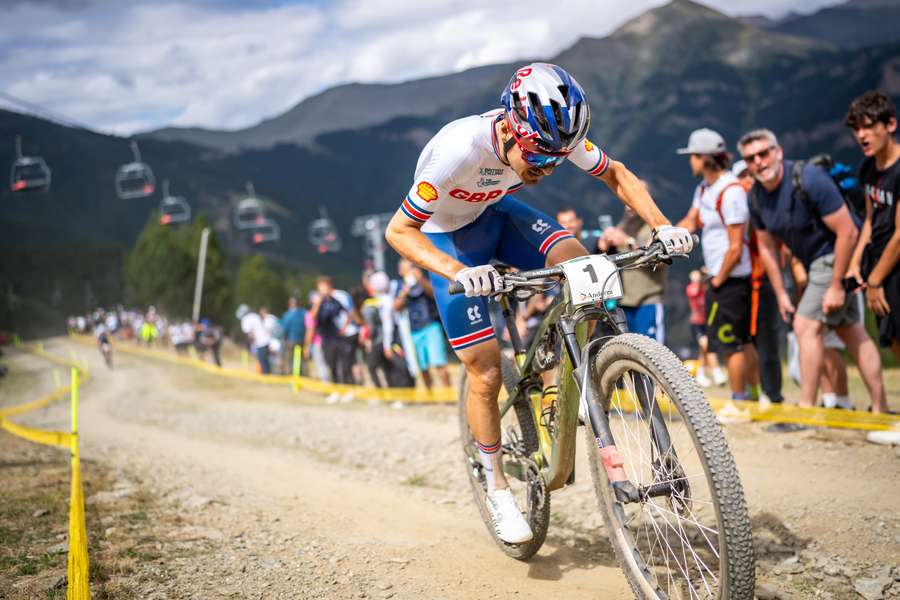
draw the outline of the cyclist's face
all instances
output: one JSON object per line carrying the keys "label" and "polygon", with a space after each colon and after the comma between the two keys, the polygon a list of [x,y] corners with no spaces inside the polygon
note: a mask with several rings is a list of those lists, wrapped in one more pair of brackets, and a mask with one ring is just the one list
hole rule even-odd
{"label": "cyclist's face", "polygon": [[[525,185],[533,185],[538,183],[542,179],[553,172],[555,165],[551,164],[541,168],[533,165],[525,160],[522,150],[518,144],[513,144],[506,156],[510,165]],[[500,124],[501,137],[501,142],[505,143],[512,136],[505,121]]]}

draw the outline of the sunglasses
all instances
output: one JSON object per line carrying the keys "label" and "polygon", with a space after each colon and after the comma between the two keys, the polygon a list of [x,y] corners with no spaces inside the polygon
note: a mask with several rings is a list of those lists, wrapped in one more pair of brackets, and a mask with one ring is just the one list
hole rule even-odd
{"label": "sunglasses", "polygon": [[764,160],[768,157],[775,147],[774,145],[755,153],[742,156],[742,159],[748,164],[754,163],[757,158]]}
{"label": "sunglasses", "polygon": [[551,155],[530,151],[517,142],[516,142],[521,152],[522,158],[531,166],[538,168],[556,167],[562,164],[567,158],[569,153],[565,153],[560,155]]}

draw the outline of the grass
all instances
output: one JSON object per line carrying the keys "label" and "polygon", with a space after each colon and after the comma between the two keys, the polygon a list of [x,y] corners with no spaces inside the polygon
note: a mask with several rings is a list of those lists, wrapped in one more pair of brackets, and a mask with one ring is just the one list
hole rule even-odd
{"label": "grass", "polygon": [[409,475],[404,482],[407,485],[417,487],[423,487],[428,485],[426,474],[418,474]]}

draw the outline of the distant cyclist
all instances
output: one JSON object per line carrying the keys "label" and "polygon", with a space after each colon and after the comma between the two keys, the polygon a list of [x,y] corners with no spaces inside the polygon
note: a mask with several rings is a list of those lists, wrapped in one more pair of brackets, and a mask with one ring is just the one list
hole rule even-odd
{"label": "distant cyclist", "polygon": [[113,365],[112,354],[112,337],[108,329],[105,324],[101,323],[94,328],[94,334],[99,348],[106,364],[108,368],[112,369]]}
{"label": "distant cyclist", "polygon": [[[502,109],[449,122],[427,143],[419,158],[412,187],[388,226],[386,239],[400,254],[431,272],[431,280],[442,323],[451,345],[466,368],[469,385],[467,404],[470,426],[479,448],[487,482],[487,502],[499,538],[511,544],[531,540],[533,534],[515,503],[502,470],[499,413],[497,399],[501,383],[500,352],[485,297],[497,291],[500,275],[489,263],[493,258],[521,269],[535,269],[588,254],[580,242],[552,218],[509,196],[526,185],[536,184],[567,160],[605,183],[627,205],[649,224],[670,253],[686,253],[692,249],[692,238],[686,230],[672,226],[634,174],[587,139],[591,112],[580,84],[568,73],[556,65],[535,62],[516,71],[501,95]],[[448,291],[450,281],[461,282],[466,296],[451,296]]]}

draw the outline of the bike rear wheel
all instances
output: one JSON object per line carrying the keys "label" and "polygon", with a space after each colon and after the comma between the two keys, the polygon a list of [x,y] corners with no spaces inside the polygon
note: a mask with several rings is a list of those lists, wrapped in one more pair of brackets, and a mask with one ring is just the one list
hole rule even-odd
{"label": "bike rear wheel", "polygon": [[703,393],[672,352],[649,337],[627,333],[611,339],[596,356],[590,385],[595,385],[609,417],[610,427],[622,458],[626,476],[638,489],[638,501],[619,501],[590,430],[586,428],[590,464],[598,501],[615,551],[637,599],[683,599],[750,600],[754,597],[755,567],[750,524],[740,480],[730,449]]}
{"label": "bike rear wheel", "polygon": [[[468,390],[468,379],[464,375],[460,385],[459,400],[459,415],[460,435],[466,462],[465,464],[475,503],[480,515],[493,539],[504,553],[517,560],[527,560],[537,552],[545,541],[549,524],[550,508],[550,494],[536,465],[530,460],[520,460],[525,481],[520,480],[507,473],[506,477],[520,509],[524,507],[525,517],[531,528],[533,539],[523,544],[509,544],[500,539],[495,531],[489,510],[485,503],[486,483],[478,450],[469,427],[466,407]],[[530,458],[539,448],[535,426],[527,399],[521,395],[501,421],[501,439],[504,462],[512,463],[516,456]],[[501,364],[503,384],[507,394],[518,384],[518,371],[511,359],[503,355]]]}

